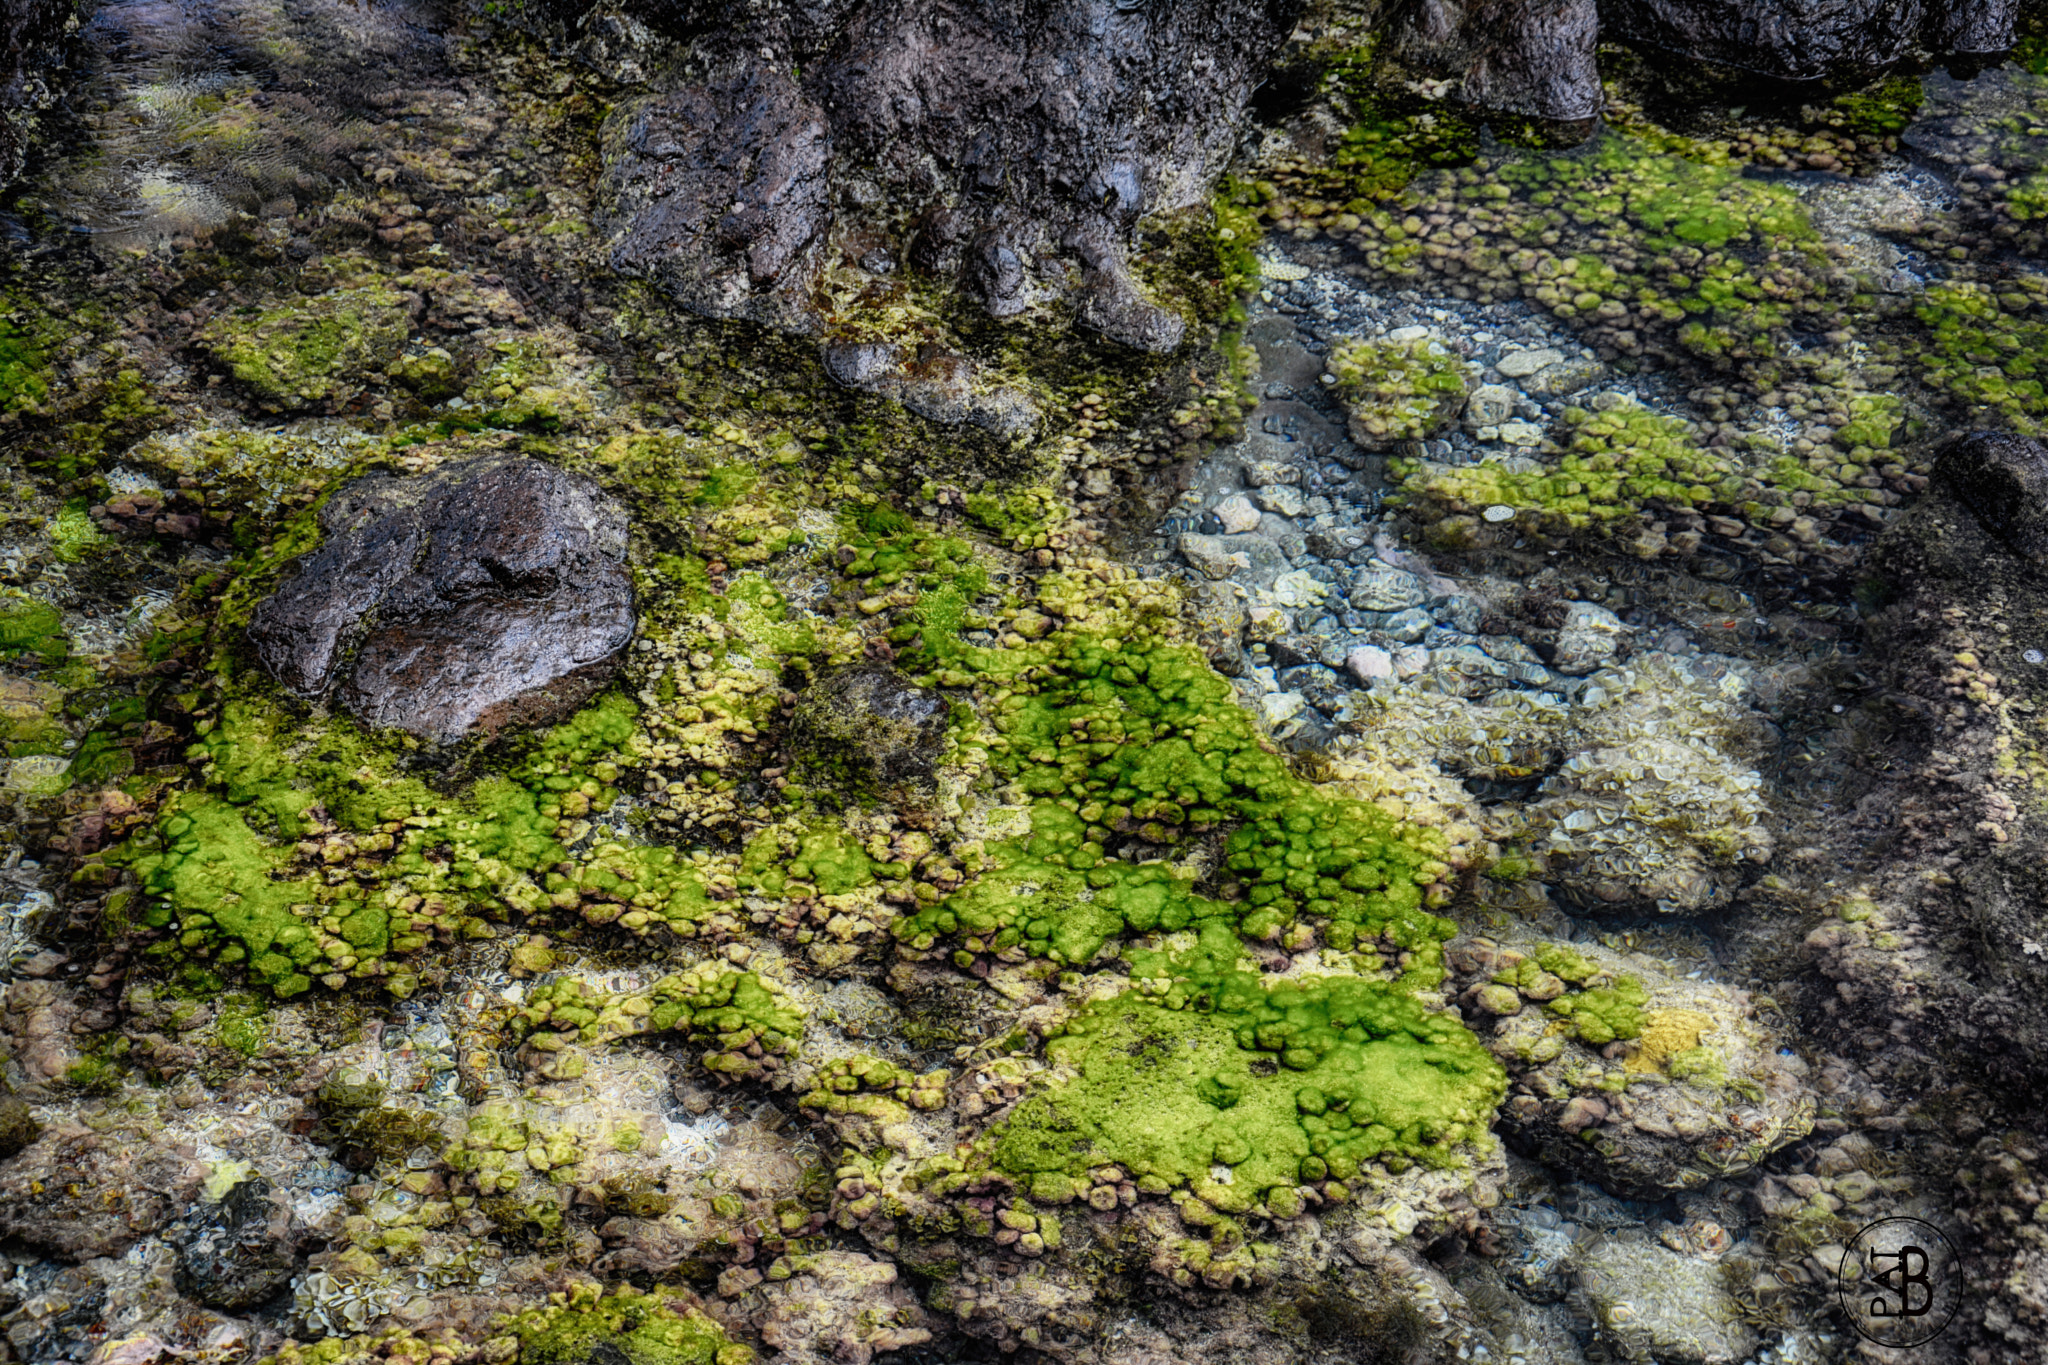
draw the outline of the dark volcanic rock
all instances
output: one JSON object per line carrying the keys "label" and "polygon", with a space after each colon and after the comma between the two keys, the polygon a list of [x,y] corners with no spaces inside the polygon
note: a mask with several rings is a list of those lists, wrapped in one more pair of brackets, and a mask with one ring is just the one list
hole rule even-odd
{"label": "dark volcanic rock", "polygon": [[289,1208],[274,1196],[271,1184],[258,1176],[235,1185],[181,1243],[178,1274],[179,1288],[204,1304],[230,1310],[248,1307],[269,1298],[289,1282],[298,1264]]}
{"label": "dark volcanic rock", "polygon": [[1603,96],[1594,51],[1600,28],[1597,0],[1497,0],[1474,9],[1476,52],[1465,78],[1464,97],[1478,105],[1567,122],[1591,119],[1601,111]]}
{"label": "dark volcanic rock", "polygon": [[0,1236],[16,1238],[64,1262],[118,1255],[177,1216],[198,1192],[206,1171],[196,1160],[130,1133],[95,1134],[74,1127],[64,1132],[47,1132],[0,1168]]}
{"label": "dark volcanic rock", "polygon": [[2048,448],[2035,440],[2012,434],[1980,431],[1965,434],[1949,444],[1936,459],[1935,473],[1988,530],[2035,563],[2048,563]]}
{"label": "dark volcanic rock", "polygon": [[450,740],[472,730],[551,722],[580,706],[608,679],[634,628],[630,578],[624,566],[626,515],[591,482],[534,460],[492,457],[412,478],[366,477],[338,492],[320,513],[327,539],[257,610],[249,630],[263,664],[287,689],[310,699],[335,691],[345,707],[368,724],[400,728],[427,739]]}
{"label": "dark volcanic rock", "polygon": [[610,258],[615,269],[656,279],[691,310],[715,317],[739,317],[800,334],[816,331],[820,321],[812,296],[822,264],[829,216],[826,173],[831,143],[822,112],[789,79],[785,65],[742,59],[716,78],[690,83],[644,102],[607,128],[604,193],[616,231]]}
{"label": "dark volcanic rock", "polygon": [[[770,4],[717,13],[667,0],[591,4],[578,30],[582,55],[621,76],[648,80],[656,92],[623,106],[608,129],[601,207],[616,269],[657,279],[690,309],[810,333],[821,322],[820,273],[835,234],[852,262],[873,259],[877,241],[918,270],[947,277],[1001,318],[1050,303],[1068,304],[1083,325],[1140,351],[1169,352],[1183,339],[1185,320],[1152,300],[1131,276],[1125,257],[1141,216],[1203,206],[1232,149],[1245,107],[1301,8],[1297,0],[1189,0],[1171,5],[1068,0],[1024,7],[987,0],[914,0],[896,5]],[[665,52],[588,36],[623,30],[620,7],[665,36]]]}
{"label": "dark volcanic rock", "polygon": [[25,160],[31,121],[35,112],[50,100],[49,76],[57,66],[62,37],[75,9],[71,0],[10,0],[0,8],[0,188],[18,176]]}
{"label": "dark volcanic rock", "polygon": [[2016,0],[1964,0],[1952,5],[1930,5],[1921,0],[1598,0],[1602,39],[1644,44],[1789,79],[1813,79],[1891,64],[1921,45],[1939,52],[1981,53],[2000,52],[2012,46]]}
{"label": "dark volcanic rock", "polygon": [[829,762],[844,763],[853,779],[887,784],[929,780],[945,736],[947,708],[939,693],[916,685],[894,669],[873,663],[844,668],[819,681],[799,705],[796,721],[801,738]]}

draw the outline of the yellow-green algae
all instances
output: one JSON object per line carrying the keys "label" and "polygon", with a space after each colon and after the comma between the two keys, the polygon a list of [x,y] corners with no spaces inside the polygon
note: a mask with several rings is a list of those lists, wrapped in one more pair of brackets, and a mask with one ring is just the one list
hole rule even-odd
{"label": "yellow-green algae", "polygon": [[297,407],[352,397],[359,387],[359,375],[377,370],[396,355],[406,338],[418,296],[372,281],[293,301],[269,309],[219,317],[201,333],[201,342],[241,381],[272,406]]}
{"label": "yellow-green algae", "polygon": [[[1032,835],[988,850],[992,872],[980,882],[897,923],[895,933],[918,951],[957,935],[994,952],[1015,944],[1071,963],[1087,962],[1112,938],[1217,919],[1252,937],[1273,938],[1303,914],[1325,922],[1329,942],[1344,949],[1361,933],[1389,933],[1415,949],[1431,948],[1454,929],[1424,909],[1425,890],[1447,875],[1438,834],[1401,824],[1370,803],[1327,794],[1298,776],[1264,743],[1222,677],[1191,647],[1064,632],[1038,643],[991,651],[956,645],[941,652],[934,680],[950,685],[997,683],[988,749],[992,764],[1035,800]],[[1104,855],[1126,837],[1170,845],[1229,824],[1225,846],[1229,899],[1193,896],[1186,875],[1161,864],[1133,864]]]}
{"label": "yellow-green algae", "polygon": [[623,1287],[604,1292],[590,1282],[580,1282],[545,1308],[529,1310],[510,1319],[505,1328],[519,1341],[519,1365],[582,1365],[601,1347],[610,1346],[632,1365],[751,1365],[755,1355],[751,1348],[733,1342],[716,1322],[685,1301]]}
{"label": "yellow-green algae", "polygon": [[442,1361],[485,1359],[505,1365],[573,1365],[614,1355],[629,1365],[753,1365],[754,1349],[733,1341],[718,1323],[698,1309],[688,1291],[640,1290],[627,1285],[608,1289],[587,1280],[578,1280],[567,1290],[550,1294],[548,1304],[497,1320],[489,1341],[465,1340],[451,1330],[418,1334],[403,1328],[303,1343],[288,1340],[274,1355],[264,1357],[261,1365],[383,1365],[383,1361],[428,1365]]}
{"label": "yellow-green algae", "polygon": [[803,1016],[777,984],[751,973],[716,962],[666,976],[644,990],[611,994],[568,976],[533,988],[506,1025],[509,1037],[543,1051],[558,1052],[572,1044],[599,1045],[642,1034],[674,1032],[690,1043],[707,1049],[701,1060],[709,1072],[730,1078],[760,1075],[759,1055],[790,1056],[802,1032]]}
{"label": "yellow-green algae", "polygon": [[1315,977],[1272,983],[1241,967],[1237,938],[1221,925],[1210,925],[1190,954],[1139,954],[1133,978],[1146,986],[1087,1004],[1047,1041],[1047,1061],[1075,1070],[1076,1077],[1026,1100],[997,1132],[994,1163],[1038,1187],[1049,1174],[1071,1178],[1108,1163],[1165,1186],[1228,1184],[1251,1202],[1267,1189],[1332,1178],[1349,1182],[1369,1160],[1399,1171],[1410,1161],[1448,1167],[1464,1159],[1458,1148],[1488,1143],[1487,1123],[1505,1092],[1505,1071],[1453,1015],[1429,1012],[1400,985],[1355,977]]}
{"label": "yellow-green algae", "polygon": [[479,780],[464,797],[444,797],[394,770],[383,744],[341,719],[307,730],[274,703],[250,698],[227,702],[217,722],[204,723],[189,756],[214,788],[187,790],[167,802],[151,837],[134,840],[106,860],[129,863],[149,901],[138,919],[170,935],[151,951],[187,966],[197,987],[218,984],[206,963],[245,968],[252,980],[286,996],[307,990],[317,976],[336,988],[351,979],[376,978],[397,995],[418,988],[418,972],[402,960],[433,942],[490,933],[484,922],[550,906],[641,933],[657,922],[681,928],[707,909],[703,878],[671,848],[605,840],[572,860],[562,840],[563,825],[613,801],[617,751],[634,733],[634,704],[613,695],[539,736],[529,754],[508,773]]}
{"label": "yellow-green algae", "polygon": [[1408,342],[1357,340],[1340,345],[1331,354],[1327,367],[1336,380],[1335,390],[1350,409],[1352,435],[1372,447],[1429,436],[1454,417],[1470,388],[1472,367],[1427,338]]}

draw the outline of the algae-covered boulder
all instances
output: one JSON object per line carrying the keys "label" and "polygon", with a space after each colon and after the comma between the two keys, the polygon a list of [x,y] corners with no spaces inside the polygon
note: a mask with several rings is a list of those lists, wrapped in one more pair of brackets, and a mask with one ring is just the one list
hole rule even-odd
{"label": "algae-covered boulder", "polygon": [[530,459],[488,458],[405,480],[376,475],[352,483],[331,498],[320,515],[327,539],[256,612],[249,633],[266,668],[288,689],[308,699],[333,693],[358,719],[435,740],[562,718],[586,701],[610,676],[634,628],[630,577],[624,565],[625,514],[589,481]]}
{"label": "algae-covered boulder", "polygon": [[886,666],[867,664],[843,669],[820,680],[798,706],[797,724],[800,735],[828,761],[843,764],[854,781],[888,784],[929,780],[944,739],[948,711],[941,697]]}
{"label": "algae-covered boulder", "polygon": [[251,315],[224,313],[199,334],[200,343],[269,409],[282,410],[341,405],[361,394],[365,375],[398,356],[421,303],[417,295],[382,284],[367,284],[294,300]]}
{"label": "algae-covered boulder", "polygon": [[1800,1061],[1779,1051],[1785,1039],[1760,1016],[1748,991],[1674,972],[1642,952],[1625,956],[1592,944],[1515,940],[1513,945],[1482,937],[1457,942],[1446,952],[1467,1017],[1508,1070],[1515,1092],[1501,1110],[1502,1130],[1517,1148],[1620,1189],[1650,1196],[1741,1173],[1811,1130],[1816,1112]]}

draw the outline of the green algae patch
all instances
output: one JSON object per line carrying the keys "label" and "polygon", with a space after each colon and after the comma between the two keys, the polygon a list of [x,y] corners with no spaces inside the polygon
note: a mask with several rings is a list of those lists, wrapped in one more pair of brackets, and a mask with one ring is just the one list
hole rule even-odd
{"label": "green algae patch", "polygon": [[618,1358],[632,1365],[751,1365],[756,1356],[750,1347],[733,1342],[720,1325],[682,1299],[669,1299],[658,1290],[646,1294],[625,1286],[606,1292],[588,1281],[575,1283],[566,1294],[554,1294],[548,1307],[525,1311],[502,1323],[499,1329],[518,1340],[518,1365],[580,1365],[589,1360]]}
{"label": "green algae patch", "polygon": [[284,996],[301,993],[313,984],[306,970],[321,956],[308,917],[317,906],[318,884],[310,879],[277,879],[272,874],[288,863],[290,853],[257,836],[234,806],[202,793],[188,793],[171,804],[157,826],[162,850],[135,857],[133,867],[144,891],[157,901],[143,916],[144,924],[177,932],[176,946],[188,954],[211,948],[217,961],[244,965],[251,979]]}
{"label": "green algae patch", "polygon": [[[1252,937],[1273,938],[1303,914],[1323,920],[1332,946],[1348,949],[1361,934],[1384,933],[1416,951],[1423,971],[1454,927],[1425,910],[1425,891],[1448,874],[1438,833],[1404,825],[1370,803],[1326,793],[1294,774],[1283,757],[1267,747],[1224,680],[1194,648],[1074,634],[1000,651],[956,649],[938,676],[951,683],[997,685],[990,704],[989,762],[1034,801],[1031,836],[992,848],[984,880],[897,922],[894,932],[916,951],[931,948],[940,937],[963,936],[994,951],[1017,944],[1066,962],[1085,962],[1113,938],[1216,920]],[[1161,863],[1126,863],[1109,852],[1131,838],[1169,846],[1227,827],[1225,884],[1215,899],[1195,894],[1185,875]]]}
{"label": "green algae patch", "polygon": [[360,392],[359,374],[377,371],[402,349],[420,300],[412,293],[374,283],[333,290],[267,310],[218,317],[198,334],[199,343],[272,408],[286,409],[346,401]]}
{"label": "green algae patch", "polygon": [[1638,978],[1623,976],[1610,985],[1569,993],[1549,1002],[1544,1008],[1568,1022],[1578,1038],[1589,1045],[1597,1047],[1619,1040],[1630,1040],[1642,1035],[1645,1019],[1643,1007],[1649,1001],[1647,992]]}
{"label": "green algae patch", "polygon": [[431,944],[490,935],[487,922],[555,910],[641,935],[661,925],[689,935],[711,907],[704,872],[672,847],[605,838],[577,843],[592,828],[583,817],[613,804],[621,768],[640,739],[634,703],[613,694],[533,739],[522,758],[458,795],[442,795],[399,767],[400,748],[339,718],[311,724],[257,698],[228,701],[187,753],[208,783],[171,801],[153,829],[102,858],[132,867],[149,902],[139,918],[163,936],[148,952],[214,982],[217,967],[240,968],[256,983],[292,995],[318,981],[337,990],[352,980],[375,979],[401,997],[419,988],[421,969],[406,961]]}
{"label": "green algae patch", "polygon": [[1484,1148],[1490,1116],[1505,1094],[1505,1072],[1455,1017],[1428,1011],[1399,986],[1360,978],[1320,976],[1273,985],[1234,965],[1235,941],[1211,930],[1198,951],[1111,1000],[1091,1002],[1047,1041],[1046,1060],[1073,1071],[1073,1078],[1026,1100],[995,1134],[994,1164],[1016,1176],[1068,1175],[1110,1163],[1173,1186],[1196,1186],[1209,1201],[1247,1208],[1267,1190],[1328,1178],[1351,1180],[1366,1161],[1408,1161],[1448,1168],[1468,1159],[1462,1148]]}
{"label": "green algae patch", "polygon": [[1351,434],[1362,444],[1375,447],[1428,436],[1453,419],[1465,400],[1471,384],[1472,367],[1427,338],[1408,342],[1357,340],[1341,345],[1330,355],[1329,370],[1336,378],[1335,390],[1349,408]]}
{"label": "green algae patch", "polygon": [[0,413],[32,411],[49,395],[48,357],[35,342],[9,323],[0,320]]}
{"label": "green algae patch", "polygon": [[59,663],[69,656],[69,643],[63,629],[61,613],[53,605],[31,598],[18,597],[0,599],[0,657],[11,658],[32,655],[47,663]]}
{"label": "green algae patch", "polygon": [[2048,323],[2013,314],[2030,306],[2032,295],[2017,294],[2020,310],[2009,310],[1987,285],[1965,282],[1931,285],[1914,311],[1929,330],[1933,344],[1917,356],[1923,382],[1972,409],[1972,420],[2003,423],[2026,435],[2040,435],[2048,418],[2048,358]]}
{"label": "green algae patch", "polygon": [[728,1080],[760,1077],[793,1054],[803,1030],[803,1016],[780,983],[717,961],[665,977],[644,990],[611,994],[571,976],[534,987],[507,1025],[509,1035],[542,1052],[559,1052],[573,1044],[593,1047],[644,1034],[672,1033],[704,1051],[701,1062],[710,1072]]}

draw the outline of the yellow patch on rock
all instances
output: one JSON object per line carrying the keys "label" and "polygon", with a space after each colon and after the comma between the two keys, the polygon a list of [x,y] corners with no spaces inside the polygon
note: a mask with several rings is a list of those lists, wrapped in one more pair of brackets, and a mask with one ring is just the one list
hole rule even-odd
{"label": "yellow patch on rock", "polygon": [[1682,1009],[1647,1011],[1636,1051],[1624,1061],[1624,1069],[1630,1073],[1647,1074],[1664,1072],[1670,1057],[1698,1046],[1701,1034],[1714,1025],[1714,1019],[1703,1012]]}

